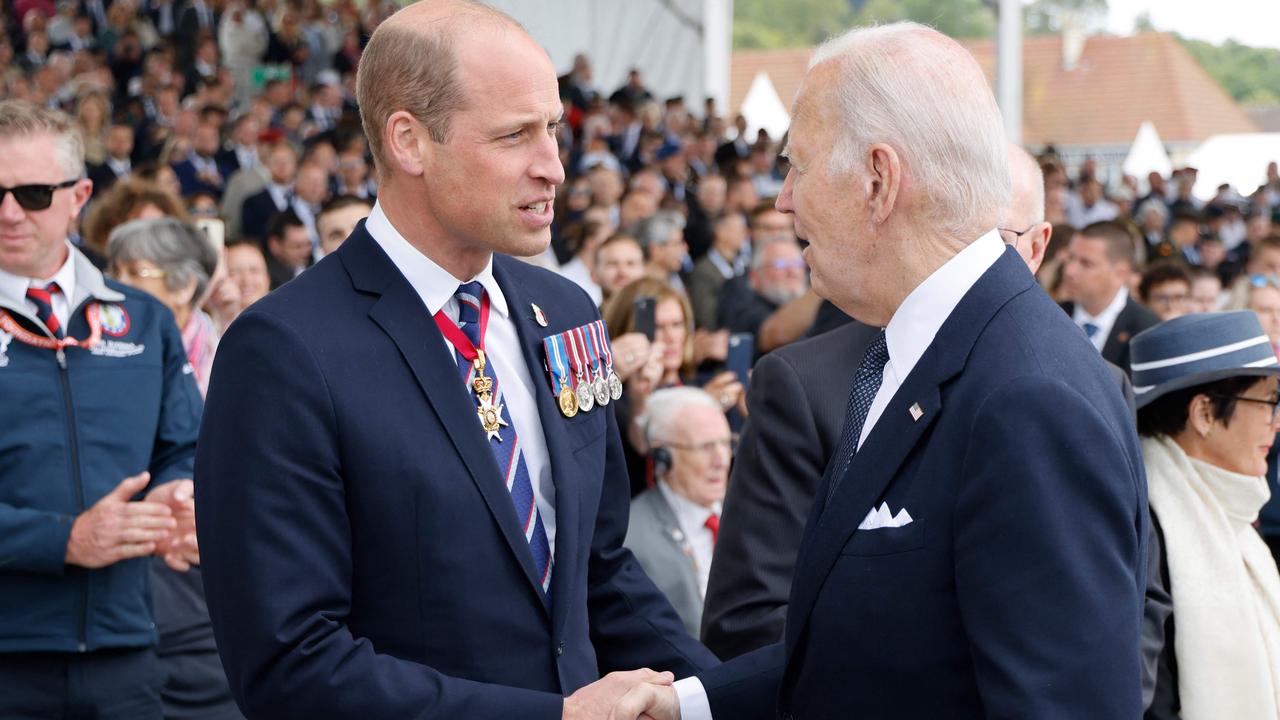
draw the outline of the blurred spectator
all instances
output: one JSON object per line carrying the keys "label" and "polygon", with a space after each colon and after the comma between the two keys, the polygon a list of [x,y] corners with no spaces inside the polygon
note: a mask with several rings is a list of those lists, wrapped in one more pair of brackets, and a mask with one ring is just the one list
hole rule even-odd
{"label": "blurred spectator", "polygon": [[1129,372],[1129,342],[1134,335],[1159,322],[1159,318],[1129,296],[1128,278],[1133,269],[1133,238],[1123,226],[1111,221],[1104,221],[1087,226],[1070,240],[1064,274],[1065,290],[1069,301],[1063,304],[1064,309],[1081,328],[1106,360]]}
{"label": "blurred spectator", "polygon": [[1273,347],[1280,353],[1280,277],[1273,275],[1252,275],[1247,278],[1246,290],[1242,306],[1234,309],[1247,309],[1256,314]]}
{"label": "blurred spectator", "polygon": [[[649,396],[657,389],[697,382],[692,313],[685,295],[662,281],[651,277],[644,277],[624,287],[614,295],[604,309],[604,319],[613,339],[636,332],[636,299],[652,298],[654,311],[654,336],[647,356],[624,383],[626,391],[621,401],[614,404],[624,434],[624,450],[628,456],[628,464],[634,495],[644,488],[643,428],[635,424],[634,419],[644,414]],[[702,386],[719,404],[724,412],[738,406],[744,399],[744,389],[732,372],[723,372],[709,377]]]}
{"label": "blurred spectator", "polygon": [[338,154],[337,161],[337,194],[354,196],[371,202],[376,199],[377,189],[376,182],[370,177],[368,164],[365,158],[363,145],[359,145],[347,149]]}
{"label": "blurred spectator", "polygon": [[609,236],[610,228],[607,223],[599,219],[585,219],[566,228],[565,239],[567,247],[573,254],[572,258],[558,269],[561,275],[573,281],[591,296],[597,307],[603,302],[601,287],[592,279],[592,269],[596,263],[596,254],[598,249]]}
{"label": "blurred spectator", "polygon": [[1096,179],[1089,177],[1081,181],[1078,194],[1069,195],[1065,210],[1066,222],[1076,227],[1084,227],[1096,222],[1114,220],[1119,214],[1118,208],[1104,197],[1102,183]]}
{"label": "blurred spectator", "polygon": [[685,292],[683,273],[687,252],[683,231],[685,223],[683,216],[671,211],[661,211],[638,222],[630,229],[646,253],[646,272],[649,276],[662,281],[681,293]]}
{"label": "blurred spectator", "polygon": [[107,155],[107,136],[111,118],[109,103],[105,95],[98,92],[88,92],[80,97],[77,106],[76,119],[84,139],[85,147],[85,160],[87,165],[97,165],[103,163]]}
{"label": "blurred spectator", "polygon": [[228,175],[235,170],[219,159],[221,147],[220,133],[217,126],[205,123],[198,126],[195,131],[195,137],[192,149],[185,159],[172,165],[185,197],[201,192],[209,193],[217,197],[221,197]]}
{"label": "blurred spectator", "polygon": [[719,146],[714,155],[715,161],[720,168],[722,173],[728,173],[733,169],[735,161],[746,160],[750,157],[751,147],[747,137],[747,122],[745,116],[739,114],[734,118],[735,134],[733,138]]}
{"label": "blurred spectator", "polygon": [[744,274],[746,267],[746,256],[743,251],[747,238],[747,223],[740,214],[723,214],[714,221],[711,247],[702,258],[695,263],[689,278],[688,289],[696,326],[700,328],[716,329],[720,326],[717,317],[723,285],[728,281]]}
{"label": "blurred spectator", "polygon": [[700,630],[703,604],[732,457],[733,442],[728,424],[716,400],[697,388],[671,388],[656,391],[649,399],[645,416],[640,419],[655,484],[632,499],[628,532],[624,545],[633,552],[645,571],[676,609],[689,633],[696,637]]}
{"label": "blurred spectator", "polygon": [[608,100],[614,104],[626,107],[637,108],[653,99],[652,95],[645,86],[639,68],[631,68],[628,73],[626,83],[612,93]]}
{"label": "blurred spectator", "polygon": [[712,224],[724,214],[727,190],[727,184],[723,176],[717,174],[708,174],[699,180],[694,194],[688,204],[689,208],[688,218],[685,230],[685,239],[690,255],[695,261],[701,259],[712,245]]}
{"label": "blurred spectator", "polygon": [[275,141],[270,147],[266,156],[266,168],[271,178],[264,189],[244,200],[240,218],[240,234],[261,238],[265,236],[267,225],[273,214],[290,209],[294,201],[294,183],[297,172],[297,153],[289,143],[282,141]]}
{"label": "blurred spectator", "polygon": [[84,236],[88,247],[105,257],[108,237],[113,229],[131,220],[170,217],[186,221],[187,213],[180,199],[157,184],[140,178],[118,182],[109,190],[95,200],[86,219]]}
{"label": "blurred spectator", "polygon": [[182,335],[184,347],[202,397],[206,390],[219,335],[210,317],[200,310],[218,263],[218,254],[202,233],[185,222],[172,218],[130,220],[110,233],[107,249],[109,273],[121,282],[149,293],[171,310]]}
{"label": "blurred spectator", "polygon": [[351,234],[360,220],[366,218],[372,209],[372,204],[369,200],[349,195],[344,195],[333,198],[324,204],[316,221],[320,239],[322,256],[332,254]]}
{"label": "blurred spectator", "polygon": [[1148,308],[1163,322],[1190,312],[1191,276],[1182,264],[1171,260],[1151,265],[1143,275],[1138,291],[1140,300]]}
{"label": "blurred spectator", "polygon": [[94,183],[94,196],[99,197],[119,180],[128,179],[132,173],[132,163],[131,158],[134,145],[134,133],[132,127],[123,123],[113,122],[108,126],[105,144],[105,157],[100,164],[91,164],[88,168],[88,176]]}
{"label": "blurred spectator", "polygon": [[753,255],[751,271],[748,276],[736,278],[725,283],[717,311],[717,327],[728,329],[731,333],[751,333],[755,337],[757,354],[762,354],[804,336],[815,319],[821,299],[809,290],[806,267],[798,242],[779,240],[765,244]]}
{"label": "blurred spectator", "polygon": [[1165,242],[1165,229],[1168,224],[1169,214],[1166,204],[1162,198],[1157,197],[1146,200],[1137,205],[1135,216],[1144,239],[1149,249],[1153,251]]}
{"label": "blurred spectator", "polygon": [[592,281],[601,288],[601,306],[605,306],[620,289],[643,276],[645,270],[643,250],[635,237],[622,233],[616,233],[605,240],[597,250],[591,274]]}
{"label": "blurred spectator", "polygon": [[307,162],[299,168],[294,187],[294,197],[290,207],[302,221],[312,242],[314,252],[319,253],[319,236],[315,222],[321,207],[329,196],[329,175],[324,166],[316,162]]}
{"label": "blurred spectator", "polygon": [[264,253],[256,240],[243,239],[229,242],[226,247],[226,265],[228,278],[239,288],[239,308],[224,308],[222,321],[224,329],[243,310],[267,295],[271,288],[271,280]]}
{"label": "blurred spectator", "polygon": [[1203,268],[1192,267],[1189,271],[1191,281],[1187,312],[1192,313],[1214,312],[1222,308],[1223,302],[1223,284],[1218,274]]}
{"label": "blurred spectator", "polygon": [[291,208],[271,216],[266,235],[266,263],[271,282],[271,289],[274,290],[295,277],[308,267],[313,260],[312,242],[306,225]]}
{"label": "blurred spectator", "polygon": [[560,96],[580,112],[587,109],[597,94],[592,84],[592,69],[589,60],[586,55],[580,53],[574,56],[570,72],[558,78]]}

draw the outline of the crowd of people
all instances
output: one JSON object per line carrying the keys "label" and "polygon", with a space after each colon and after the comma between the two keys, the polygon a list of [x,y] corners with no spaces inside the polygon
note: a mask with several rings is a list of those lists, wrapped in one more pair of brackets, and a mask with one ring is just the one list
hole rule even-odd
{"label": "crowd of people", "polygon": [[[238,717],[215,646],[193,547],[189,480],[193,472],[200,401],[208,392],[220,338],[244,311],[313,269],[381,211],[375,161],[400,150],[368,136],[357,104],[357,71],[373,32],[399,7],[389,1],[358,6],[350,0],[7,0],[0,9],[0,148],[34,134],[57,141],[27,150],[24,167],[0,170],[0,260],[8,224],[17,228],[28,212],[62,218],[40,226],[50,238],[61,236],[76,250],[57,262],[0,264],[0,306],[35,325],[0,326],[0,369],[17,359],[21,332],[48,331],[60,361],[69,338],[109,337],[106,353],[163,351],[157,376],[115,376],[100,396],[77,387],[73,435],[100,452],[94,433],[137,432],[129,461],[101,462],[103,475],[66,498],[56,520],[66,532],[41,525],[19,491],[0,491],[0,689],[33,683],[31,654],[145,646],[147,608],[154,601],[162,673],[117,663],[121,676],[145,676],[133,694],[163,699],[166,717]],[[550,218],[550,246],[524,260],[575,282],[603,319],[618,392],[575,397],[572,412],[610,413],[617,427],[630,497],[630,527],[624,543],[674,607],[685,629],[725,660],[782,639],[792,572],[809,508],[841,441],[845,391],[875,329],[853,320],[813,287],[793,210],[779,202],[788,173],[796,173],[788,139],[749,133],[745,117],[727,117],[711,100],[693,106],[646,87],[641,69],[611,92],[594,81],[590,59],[580,54],[556,83],[563,110],[546,128],[556,137],[559,186],[551,198],[534,198],[521,211]],[[1220,506],[1172,480],[1190,473],[1227,488],[1234,477],[1265,475],[1273,499],[1250,493],[1231,509],[1280,557],[1280,498],[1275,378],[1256,370],[1280,348],[1280,170],[1267,164],[1266,182],[1257,188],[1222,187],[1207,203],[1192,195],[1196,168],[1104,185],[1092,160],[1066,167],[1052,148],[1007,149],[1014,192],[996,230],[1104,359],[1131,381],[1158,525],[1148,622],[1158,630],[1143,681],[1148,718],[1223,717],[1211,611],[1179,615],[1176,645],[1169,608],[1189,594],[1184,588],[1219,583],[1264,628],[1246,643],[1263,673],[1280,666],[1280,584],[1255,547],[1232,538],[1231,525],[1205,519],[1193,503]],[[1187,369],[1188,381],[1151,376],[1187,354],[1250,342],[1255,324],[1266,335],[1265,351],[1236,365]],[[119,562],[108,591],[75,601],[49,548],[67,542],[75,584]],[[137,427],[119,426],[93,414],[104,402],[151,404]],[[124,550],[92,554],[78,517],[111,527]],[[93,700],[102,687],[35,684],[29,708],[58,695]],[[86,298],[123,304],[128,313],[77,320],[73,311]],[[151,519],[96,520],[151,487],[138,513]],[[1213,538],[1215,561],[1189,557],[1197,537]],[[71,387],[25,387],[40,406]],[[1272,405],[1264,430],[1243,434],[1262,404]],[[8,293],[10,277],[59,281]],[[76,609],[35,615],[27,605],[58,601]],[[1244,559],[1250,572],[1223,579],[1219,569]],[[149,586],[131,563],[152,555]],[[1221,328],[1200,314],[1237,309]],[[0,451],[30,442],[7,430]],[[122,294],[102,284],[105,277],[143,292]],[[199,397],[186,397],[183,376],[190,374]],[[826,389],[807,384],[813,376],[831,377]],[[1280,678],[1255,679],[1259,687],[1280,687]],[[0,466],[0,489],[17,470]],[[528,129],[491,142],[519,142]]]}

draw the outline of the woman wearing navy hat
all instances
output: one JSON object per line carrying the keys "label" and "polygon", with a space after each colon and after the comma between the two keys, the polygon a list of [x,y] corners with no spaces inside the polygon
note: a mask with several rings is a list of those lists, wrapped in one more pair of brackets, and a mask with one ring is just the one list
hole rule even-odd
{"label": "woman wearing navy hat", "polygon": [[1131,344],[1134,389],[1152,513],[1158,523],[1165,553],[1160,571],[1173,599],[1174,612],[1167,622],[1154,701],[1145,717],[1165,719],[1280,718],[1280,578],[1270,552],[1252,525],[1270,495],[1266,482],[1267,456],[1280,428],[1277,391],[1280,363],[1256,315],[1247,311],[1188,315],[1170,320],[1135,336]]}

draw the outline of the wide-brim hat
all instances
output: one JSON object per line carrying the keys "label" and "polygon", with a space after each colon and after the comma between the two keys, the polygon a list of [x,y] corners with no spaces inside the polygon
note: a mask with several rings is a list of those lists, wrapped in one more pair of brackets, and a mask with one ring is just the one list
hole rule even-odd
{"label": "wide-brim hat", "polygon": [[1231,377],[1280,375],[1280,363],[1270,340],[1253,311],[1239,311],[1189,314],[1161,323],[1134,336],[1130,344],[1130,357],[1135,399],[1139,408],[1170,392]]}

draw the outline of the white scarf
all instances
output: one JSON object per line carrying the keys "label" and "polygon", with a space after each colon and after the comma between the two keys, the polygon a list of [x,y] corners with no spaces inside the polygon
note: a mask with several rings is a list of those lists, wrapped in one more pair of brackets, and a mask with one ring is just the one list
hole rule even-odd
{"label": "white scarf", "polygon": [[1252,525],[1270,494],[1264,478],[1237,474],[1189,457],[1171,438],[1143,438],[1142,449],[1149,485],[1150,504],[1163,528],[1174,612],[1178,683],[1183,720],[1212,720],[1280,717],[1280,575],[1270,552]]}

